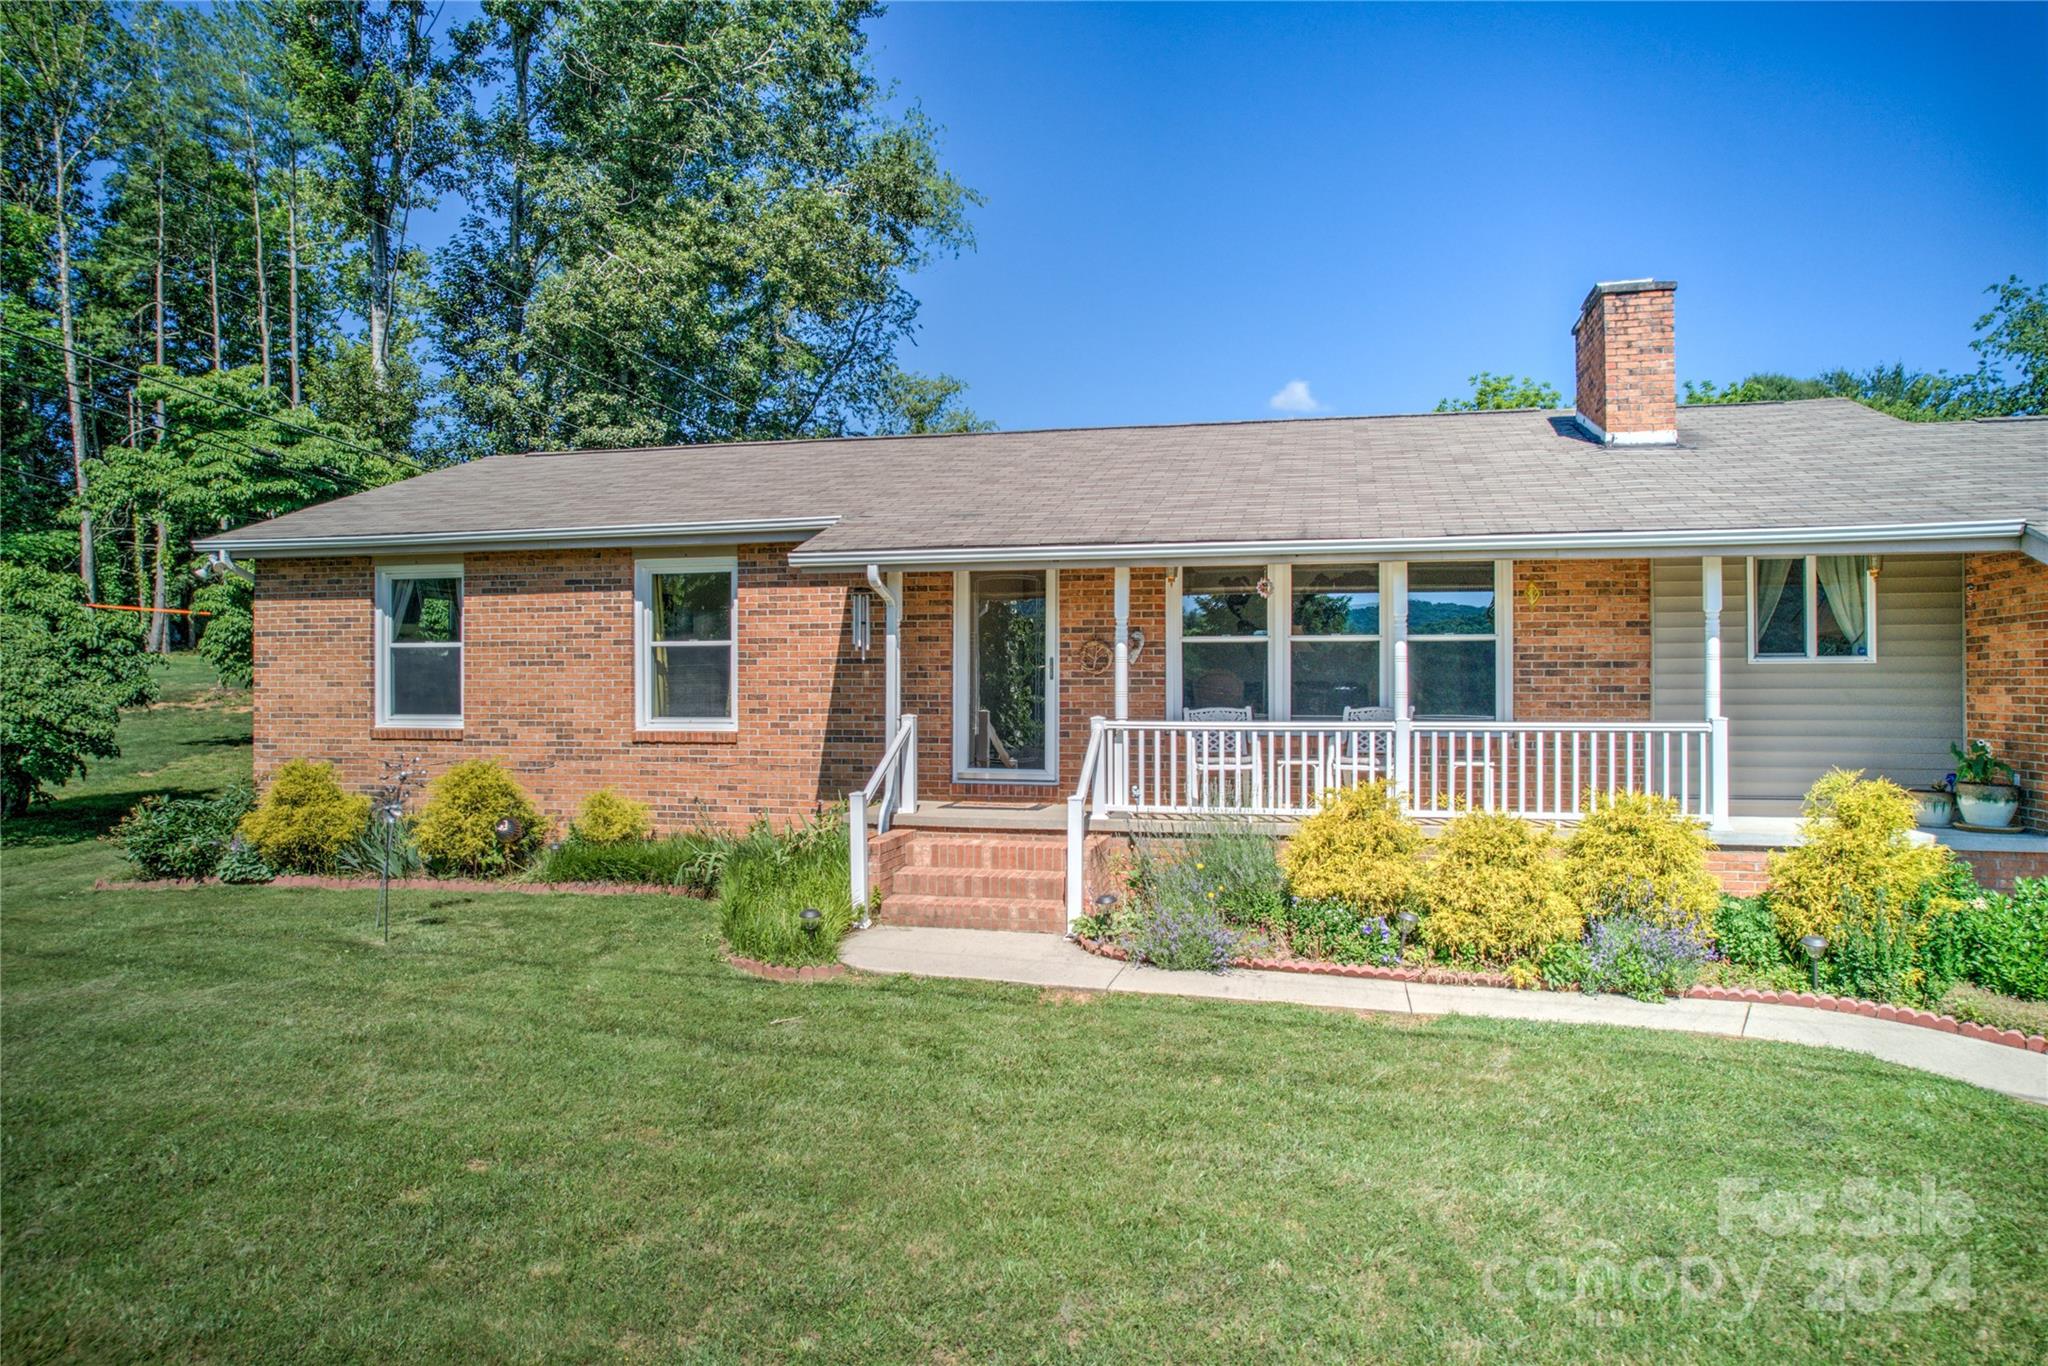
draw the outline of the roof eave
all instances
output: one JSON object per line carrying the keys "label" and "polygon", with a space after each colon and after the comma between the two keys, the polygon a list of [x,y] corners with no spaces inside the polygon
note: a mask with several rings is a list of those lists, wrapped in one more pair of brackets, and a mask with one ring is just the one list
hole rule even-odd
{"label": "roof eave", "polygon": [[743,541],[801,541],[838,523],[837,515],[781,518],[563,528],[502,529],[438,533],[397,533],[370,535],[214,537],[195,541],[192,548],[204,552],[220,551],[249,558],[316,557],[367,554],[379,555],[457,551],[543,550],[570,547],[662,546],[728,543]]}
{"label": "roof eave", "polygon": [[1516,534],[1322,540],[1263,539],[1113,544],[800,550],[790,555],[793,567],[818,570],[877,566],[902,569],[1021,564],[1098,565],[1220,562],[1248,559],[1511,557],[1588,558],[1631,552],[1648,557],[1680,557],[1761,550],[1807,553],[1947,553],[2023,549],[2048,559],[2048,543],[2037,550],[2025,544],[2029,536],[2041,541],[2022,519],[1914,524]]}

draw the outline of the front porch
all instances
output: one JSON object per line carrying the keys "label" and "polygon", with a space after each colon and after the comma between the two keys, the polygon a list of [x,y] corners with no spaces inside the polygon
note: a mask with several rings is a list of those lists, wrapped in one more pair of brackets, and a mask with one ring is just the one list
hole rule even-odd
{"label": "front porch", "polygon": [[[1207,816],[1272,822],[1282,834],[1330,789],[1386,780],[1425,823],[1477,808],[1559,825],[1575,820],[1587,793],[1656,792],[1708,825],[1724,849],[1748,851],[1735,885],[1744,891],[1761,876],[1763,852],[1794,840],[1798,795],[1829,766],[1863,767],[1912,785],[1945,772],[1947,741],[1962,734],[1962,557],[1782,554],[1768,557],[1389,561],[1316,563],[868,568],[879,605],[887,750],[852,803],[860,827],[1063,834],[1066,916],[1086,908],[1093,837]],[[1784,579],[1760,614],[1749,610],[1764,571]],[[877,886],[857,840],[855,892]],[[1729,710],[1755,731],[1746,748]]]}

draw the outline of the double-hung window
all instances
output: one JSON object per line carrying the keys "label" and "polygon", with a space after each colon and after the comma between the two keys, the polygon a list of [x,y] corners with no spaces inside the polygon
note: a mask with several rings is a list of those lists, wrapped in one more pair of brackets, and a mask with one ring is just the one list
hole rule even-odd
{"label": "double-hung window", "polygon": [[1438,719],[1492,719],[1500,714],[1498,572],[1495,562],[1414,563],[1409,566],[1407,603],[1411,707],[1416,717]]}
{"label": "double-hung window", "polygon": [[1760,557],[1750,560],[1751,657],[1756,660],[1870,660],[1874,649],[1875,593],[1869,556],[1806,556]]}
{"label": "double-hung window", "polygon": [[1289,666],[1291,717],[1303,719],[1340,719],[1348,707],[1381,707],[1381,620],[1380,567],[1376,564],[1350,565],[1297,565],[1291,571]]}
{"label": "double-hung window", "polygon": [[641,729],[728,730],[736,728],[735,689],[737,646],[735,627],[736,561],[730,556],[640,560],[636,566],[636,722]]}
{"label": "double-hung window", "polygon": [[377,721],[382,725],[453,728],[462,726],[463,662],[462,636],[463,582],[460,564],[382,567],[377,572],[376,632],[377,642],[376,695]]}
{"label": "double-hung window", "polygon": [[1181,574],[1181,710],[1250,706],[1253,718],[1269,718],[1269,607],[1265,565],[1229,568],[1189,567]]}

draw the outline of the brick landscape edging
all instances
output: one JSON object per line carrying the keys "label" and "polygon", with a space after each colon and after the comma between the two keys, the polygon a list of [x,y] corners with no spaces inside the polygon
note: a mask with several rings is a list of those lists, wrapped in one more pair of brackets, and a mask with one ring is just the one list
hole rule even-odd
{"label": "brick landscape edging", "polygon": [[[2015,1029],[1999,1029],[1915,1008],[1808,992],[1792,992],[1695,984],[1684,993],[1685,998],[1802,1007],[1901,1023],[2039,1053],[2048,1053],[2048,1036],[2027,1034]],[[1434,985],[1513,987],[1505,975],[1440,969],[1337,964],[1318,960],[1232,959],[1231,967],[1256,970],[1417,982]],[[1106,942],[1077,936],[1077,943],[1089,953],[1119,961],[1129,961],[1128,951]]]}
{"label": "brick landscape edging", "polygon": [[849,969],[841,962],[796,967],[773,964],[723,951],[722,955],[728,964],[738,970],[766,980],[789,982],[805,982],[825,980],[846,975]]}
{"label": "brick landscape edging", "polygon": [[[395,878],[388,883],[392,889],[464,892],[510,892],[540,894],[615,895],[669,895],[704,900],[703,894],[695,889],[670,885],[597,882],[522,882],[457,878]],[[345,891],[374,890],[380,885],[378,879],[332,876],[280,875],[267,882],[226,884],[213,877],[203,879],[95,880],[93,891],[148,891],[193,889],[223,886]]]}

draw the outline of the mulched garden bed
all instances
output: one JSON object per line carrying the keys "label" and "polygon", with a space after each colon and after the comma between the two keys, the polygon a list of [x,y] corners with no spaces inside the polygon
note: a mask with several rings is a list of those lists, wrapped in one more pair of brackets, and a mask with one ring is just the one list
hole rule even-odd
{"label": "mulched garden bed", "polygon": [[[606,882],[525,882],[460,878],[394,878],[389,882],[391,889],[468,892],[507,892],[544,894],[619,895],[670,895],[702,900],[705,894],[693,888],[661,884],[637,884]],[[98,879],[93,885],[94,891],[155,891],[227,886],[346,891],[376,889],[380,884],[377,878],[332,876],[280,875],[268,882],[225,884],[214,878],[192,880],[178,879],[126,880]]]}
{"label": "mulched garden bed", "polygon": [[[1687,989],[1685,998],[1803,1007],[1895,1022],[2040,1053],[2048,1053],[2048,1036],[2026,1034],[2014,1029],[1999,1029],[1915,1008],[1808,992],[1786,992],[1700,984]],[[1339,964],[1318,960],[1249,958],[1233,960],[1233,968],[1450,985],[1513,988],[1505,974],[1429,968]],[[1078,936],[1077,942],[1088,952],[1118,961],[1129,961],[1127,950],[1106,942]]]}

